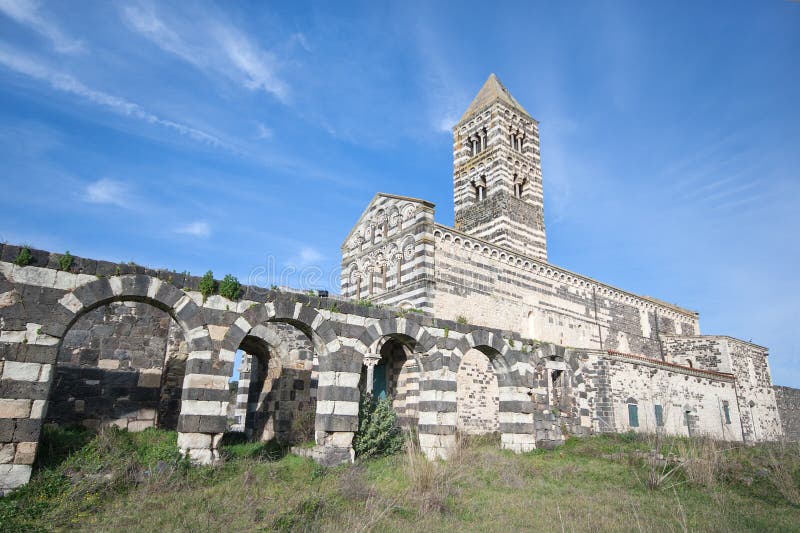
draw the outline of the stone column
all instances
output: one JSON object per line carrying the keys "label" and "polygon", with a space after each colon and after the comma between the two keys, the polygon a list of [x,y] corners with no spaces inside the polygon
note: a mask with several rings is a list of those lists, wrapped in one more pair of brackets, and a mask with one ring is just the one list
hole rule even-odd
{"label": "stone column", "polygon": [[379,363],[381,358],[380,354],[371,353],[364,356],[364,365],[366,366],[367,374],[366,379],[365,392],[371,395],[373,391],[374,371],[375,366]]}

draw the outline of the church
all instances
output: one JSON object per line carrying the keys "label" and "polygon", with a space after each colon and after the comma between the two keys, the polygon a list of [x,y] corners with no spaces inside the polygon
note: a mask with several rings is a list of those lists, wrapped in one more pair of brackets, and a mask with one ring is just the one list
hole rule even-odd
{"label": "church", "polygon": [[[453,170],[454,228],[435,222],[435,206],[427,201],[393,194],[377,193],[342,244],[342,297],[518,334],[532,346],[542,343],[558,347],[558,353],[581,352],[569,373],[562,356],[548,359],[547,387],[550,403],[556,412],[575,411],[576,431],[652,431],[661,428],[676,434],[704,434],[727,440],[754,441],[778,438],[782,433],[765,347],[726,336],[700,335],[699,313],[649,297],[635,294],[548,263],[538,123],[492,73],[453,129]],[[372,373],[373,387],[385,388],[392,365],[380,363]],[[492,361],[476,361],[475,380],[491,382]],[[473,406],[472,413],[479,418],[491,417],[492,405],[483,405],[483,416]],[[479,420],[474,427],[496,428],[496,422]],[[593,369],[575,381],[580,368]]]}

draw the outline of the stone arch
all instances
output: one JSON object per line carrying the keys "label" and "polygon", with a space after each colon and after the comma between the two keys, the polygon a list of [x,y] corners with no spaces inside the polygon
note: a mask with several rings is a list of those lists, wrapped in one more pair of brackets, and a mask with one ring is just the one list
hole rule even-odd
{"label": "stone arch", "polygon": [[[181,412],[178,418],[178,443],[180,451],[198,463],[212,463],[217,457],[212,435],[221,436],[225,426],[223,405],[227,405],[227,397],[217,399],[213,386],[215,374],[214,369],[202,363],[211,360],[212,344],[202,308],[195,303],[190,296],[174,286],[155,277],[140,274],[99,278],[77,287],[63,296],[53,310],[50,321],[41,328],[43,334],[55,337],[58,341],[52,352],[53,364],[66,332],[86,313],[109,303],[128,301],[147,303],[168,313],[182,329],[189,350],[181,399]],[[204,434],[203,439],[192,436],[200,433]]]}
{"label": "stone arch", "polygon": [[[211,340],[202,310],[188,295],[171,284],[154,277],[141,274],[99,278],[79,286],[63,295],[51,309],[47,321],[36,333],[49,341],[39,355],[37,364],[42,367],[40,377],[43,386],[32,393],[32,407],[25,438],[35,451],[41,429],[41,417],[46,408],[50,387],[53,377],[52,370],[65,335],[74,324],[88,312],[110,303],[127,301],[142,302],[167,312],[183,331],[189,350],[188,361],[209,359],[212,347]],[[182,397],[182,411],[178,421],[178,431],[183,432],[181,426],[185,424],[184,413],[193,398],[187,395],[187,380],[189,371],[187,362],[187,375],[184,379]],[[208,445],[208,453],[192,454],[192,446],[181,446],[182,452],[201,462],[211,462],[214,458]],[[219,402],[215,406],[219,413]],[[179,433],[179,446],[182,444]],[[216,419],[210,423],[214,425]]]}
{"label": "stone arch", "polygon": [[499,397],[498,416],[502,447],[519,452],[534,449],[536,440],[534,425],[534,406],[531,400],[531,388],[535,374],[535,366],[540,360],[535,354],[525,353],[511,348],[498,333],[485,330],[474,330],[460,339],[451,353],[448,364],[450,371],[457,374],[465,354],[472,349],[478,350],[491,359],[497,380]]}
{"label": "stone arch", "polygon": [[[239,316],[224,337],[218,357],[220,361],[232,362],[236,350],[244,338],[256,325],[271,322],[285,322],[304,332],[314,345],[318,363],[318,383],[315,422],[315,440],[319,448],[314,457],[321,462],[329,464],[353,461],[353,454],[351,444],[353,435],[358,426],[358,413],[359,397],[357,384],[360,376],[361,357],[356,355],[353,349],[342,345],[332,326],[318,310],[297,301],[292,294],[277,294],[273,301],[254,305]],[[231,372],[232,368],[228,368],[227,373]]]}

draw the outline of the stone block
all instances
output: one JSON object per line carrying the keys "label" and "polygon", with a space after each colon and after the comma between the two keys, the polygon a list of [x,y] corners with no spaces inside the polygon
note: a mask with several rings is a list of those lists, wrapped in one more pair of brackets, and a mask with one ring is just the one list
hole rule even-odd
{"label": "stone block", "polygon": [[35,459],[38,443],[36,442],[21,442],[17,444],[15,457],[14,458],[14,463],[17,464],[32,465]]}
{"label": "stone block", "polygon": [[0,493],[6,494],[11,490],[19,487],[27,483],[30,479],[32,468],[30,465],[11,464],[0,465]]}
{"label": "stone block", "polygon": [[116,359],[100,359],[98,362],[98,368],[106,370],[117,370],[120,366],[120,361]]}
{"label": "stone block", "polygon": [[28,399],[0,399],[0,418],[7,419],[26,418],[30,416],[32,400]]}
{"label": "stone block", "polygon": [[182,432],[178,434],[178,440],[177,444],[179,448],[183,450],[190,449],[211,449],[213,436],[211,434],[203,433],[186,433]]}
{"label": "stone block", "polygon": [[136,420],[134,421],[130,421],[127,426],[128,430],[132,432],[139,432],[144,430],[155,426],[153,420]]}
{"label": "stone block", "polygon": [[161,386],[162,373],[161,369],[145,369],[139,371],[137,386],[145,388],[157,388]]}
{"label": "stone block", "polygon": [[14,462],[16,443],[5,443],[0,445],[0,464],[6,464]]}
{"label": "stone block", "polygon": [[27,381],[31,382],[38,381],[42,366],[37,363],[30,363],[11,361],[7,361],[3,367],[2,379],[7,379],[21,381]]}

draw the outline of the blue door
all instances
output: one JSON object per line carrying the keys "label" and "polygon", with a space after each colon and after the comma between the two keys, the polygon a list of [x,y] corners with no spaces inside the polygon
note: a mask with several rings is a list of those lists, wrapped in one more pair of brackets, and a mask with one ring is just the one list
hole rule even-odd
{"label": "blue door", "polygon": [[373,381],[373,398],[380,399],[386,398],[387,394],[386,387],[387,386],[386,365],[382,362],[374,366]]}

